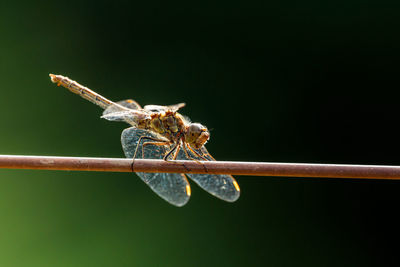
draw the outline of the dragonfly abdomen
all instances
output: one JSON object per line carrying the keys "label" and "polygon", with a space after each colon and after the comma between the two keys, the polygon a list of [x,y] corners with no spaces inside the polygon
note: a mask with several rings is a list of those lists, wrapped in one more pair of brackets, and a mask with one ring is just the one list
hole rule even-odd
{"label": "dragonfly abdomen", "polygon": [[115,103],[102,96],[98,94],[86,87],[81,85],[78,83],[72,80],[67,77],[60,75],[49,74],[53,83],[55,83],[59,86],[62,86],[66,88],[72,92],[79,95],[83,98],[105,109],[111,105],[114,105]]}

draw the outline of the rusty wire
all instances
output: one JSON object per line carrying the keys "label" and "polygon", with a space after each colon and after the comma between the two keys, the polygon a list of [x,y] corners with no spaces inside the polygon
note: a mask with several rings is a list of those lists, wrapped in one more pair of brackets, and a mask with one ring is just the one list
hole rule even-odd
{"label": "rusty wire", "polygon": [[0,155],[0,169],[27,169],[50,170],[89,171],[124,172],[159,172],[182,173],[198,173],[267,176],[302,177],[341,178],[378,179],[400,179],[400,166],[366,165],[324,164],[292,163],[247,162],[213,161],[204,161],[200,162],[192,161],[170,161],[142,159],[102,158],[72,157],[28,156]]}

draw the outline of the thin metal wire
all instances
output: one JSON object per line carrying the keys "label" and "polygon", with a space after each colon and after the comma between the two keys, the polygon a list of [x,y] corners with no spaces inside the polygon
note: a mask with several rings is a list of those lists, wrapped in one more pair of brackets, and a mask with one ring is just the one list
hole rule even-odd
{"label": "thin metal wire", "polygon": [[243,162],[215,161],[204,161],[200,162],[192,161],[170,161],[142,159],[102,158],[72,157],[28,156],[0,155],[0,169],[29,169],[52,170],[87,171],[126,172],[159,172],[182,173],[198,173],[221,174],[265,176],[304,177],[335,178],[383,179],[394,180],[400,179],[400,166],[366,165],[322,164],[292,163]]}

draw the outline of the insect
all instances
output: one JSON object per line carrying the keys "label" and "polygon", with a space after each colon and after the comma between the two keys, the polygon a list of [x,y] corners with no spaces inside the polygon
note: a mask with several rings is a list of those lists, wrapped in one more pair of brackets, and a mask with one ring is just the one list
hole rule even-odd
{"label": "insect", "polygon": [[[72,80],[61,75],[50,74],[52,82],[64,87],[104,109],[103,115],[101,117],[110,121],[120,121],[128,123],[132,126],[124,130],[121,136],[121,141],[124,153],[127,158],[163,159],[167,161],[180,160],[193,160],[198,161],[203,160],[210,161],[215,160],[208,152],[204,145],[209,140],[210,134],[206,127],[198,123],[193,123],[186,117],[180,114],[178,110],[184,107],[184,103],[167,106],[153,105],[147,105],[142,108],[136,101],[130,99],[117,102],[113,102]],[[184,206],[188,201],[191,194],[191,189],[185,174],[169,173],[147,173],[137,172],[138,176],[156,193],[167,202],[176,206]],[[240,195],[240,189],[238,184],[232,176],[228,175],[200,174],[187,174],[192,180],[209,193],[223,200],[230,202],[236,201]]]}

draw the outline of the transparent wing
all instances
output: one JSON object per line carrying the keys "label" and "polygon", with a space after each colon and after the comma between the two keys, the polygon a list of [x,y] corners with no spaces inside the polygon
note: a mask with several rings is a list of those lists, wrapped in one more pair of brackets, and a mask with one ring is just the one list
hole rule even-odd
{"label": "transparent wing", "polygon": [[141,108],[141,106],[135,101],[131,99],[127,99],[127,100],[120,101],[115,103],[117,105],[111,105],[106,109],[104,111],[102,115],[104,115],[103,116],[108,114],[117,112],[126,111],[127,109],[140,110]]}
{"label": "transparent wing", "polygon": [[146,119],[150,119],[150,114],[149,114],[143,110],[132,110],[134,109],[128,110],[127,108],[127,110],[112,112],[103,115],[100,117],[110,121],[122,121],[132,125],[132,126],[136,126],[137,125],[142,121]]}
{"label": "transparent wing", "polygon": [[117,112],[112,112],[105,114],[104,114],[100,117],[110,121],[121,121],[125,122],[126,121],[135,120],[135,118],[133,114],[129,111],[115,111]]}
{"label": "transparent wing", "polygon": [[127,108],[132,109],[141,109],[141,106],[135,101],[131,99],[126,99],[128,100],[123,100],[116,103]]}
{"label": "transparent wing", "polygon": [[[234,178],[230,175],[199,174],[186,174],[202,188],[214,196],[226,201],[230,202],[234,202],[239,198],[240,194],[240,189],[238,184]],[[205,147],[202,148],[195,151],[212,162],[216,160],[210,155]],[[185,160],[191,160],[191,158],[188,158],[186,154],[181,150],[178,155],[178,159]],[[188,154],[193,158],[197,160],[204,160],[200,158],[200,157],[189,151],[188,150]]]}
{"label": "transparent wing", "polygon": [[178,110],[186,105],[185,103],[180,103],[176,104],[167,106],[153,105],[148,105],[144,106],[144,109],[150,111],[155,112],[168,111],[166,110],[173,111],[173,112]]}
{"label": "transparent wing", "polygon": [[[186,204],[190,197],[190,186],[184,174],[168,173],[147,173],[137,172],[137,174],[150,188],[162,198],[168,202],[176,206],[182,206]],[[121,138],[122,145],[126,158],[133,158],[137,145],[138,141],[141,136],[145,136],[153,138],[160,138],[149,131],[138,129],[134,127],[126,128],[122,133]],[[162,159],[164,154],[169,148],[169,146],[163,146],[147,145],[144,150],[144,158],[155,159]],[[137,152],[136,158],[142,158],[142,146],[143,142],[142,140]]]}

